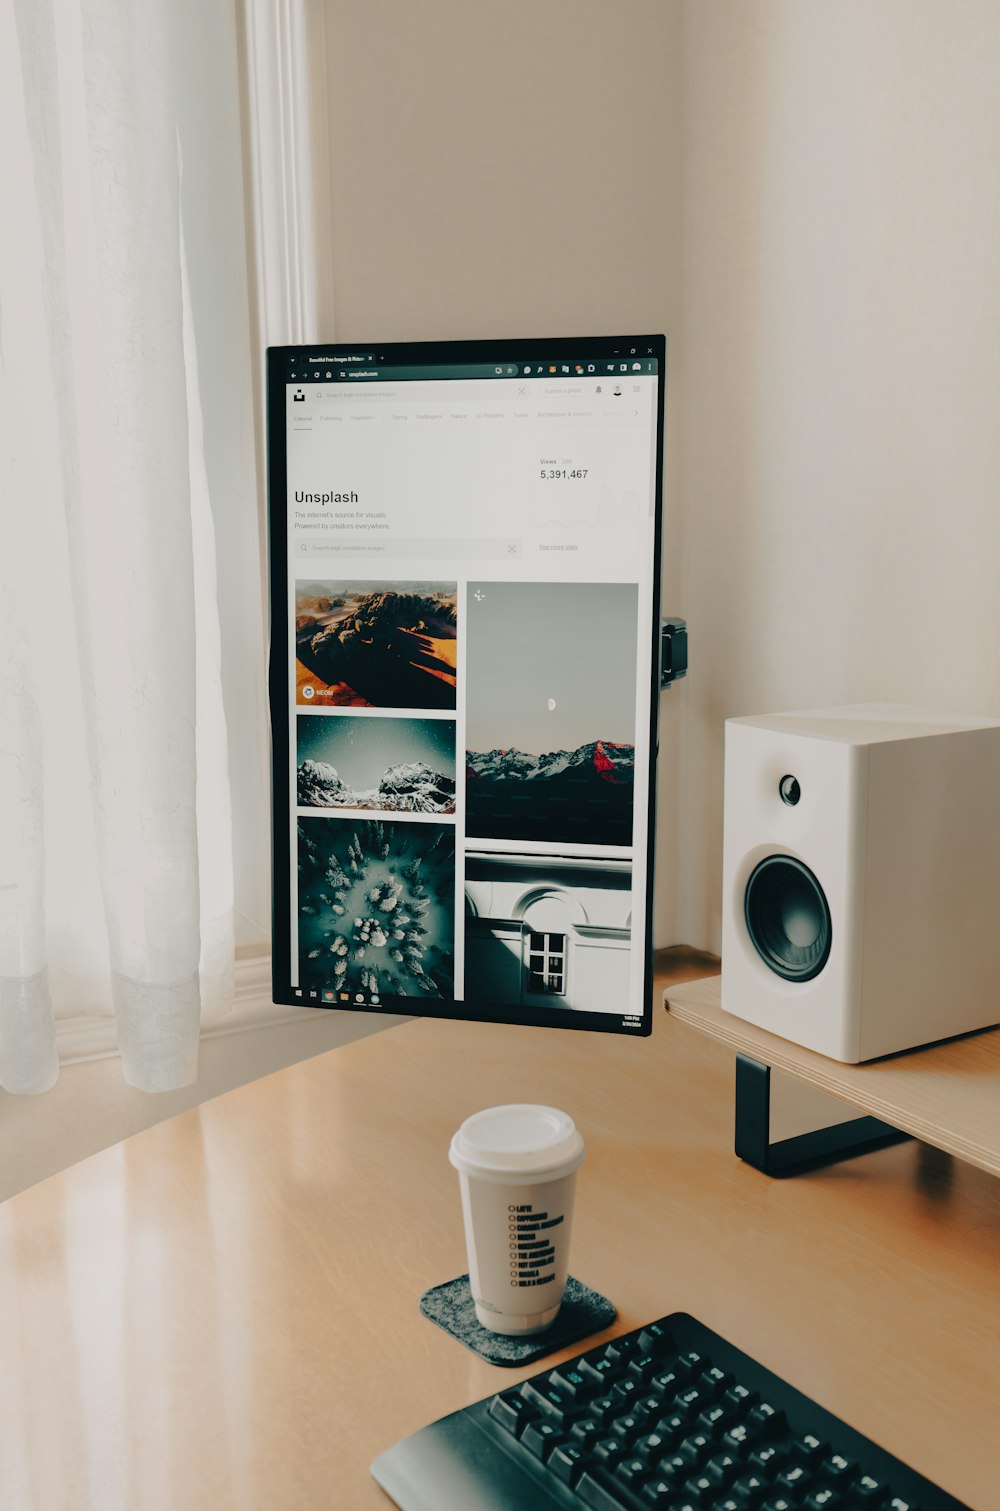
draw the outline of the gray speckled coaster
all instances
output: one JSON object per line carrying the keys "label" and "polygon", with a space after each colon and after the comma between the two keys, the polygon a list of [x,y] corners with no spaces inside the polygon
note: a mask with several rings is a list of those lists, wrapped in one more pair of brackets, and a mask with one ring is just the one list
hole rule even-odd
{"label": "gray speckled coaster", "polygon": [[545,1332],[527,1336],[505,1336],[491,1332],[480,1324],[476,1316],[467,1273],[424,1292],[419,1304],[422,1314],[489,1362],[498,1366],[513,1367],[539,1359],[609,1326],[617,1316],[613,1303],[569,1276],[559,1315]]}

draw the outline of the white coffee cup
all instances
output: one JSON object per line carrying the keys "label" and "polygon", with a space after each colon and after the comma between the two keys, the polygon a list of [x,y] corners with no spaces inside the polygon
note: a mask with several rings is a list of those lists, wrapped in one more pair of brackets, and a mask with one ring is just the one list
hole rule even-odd
{"label": "white coffee cup", "polygon": [[452,1140],[449,1159],[459,1172],[471,1289],[478,1321],[489,1330],[509,1336],[541,1332],[554,1321],[560,1309],[567,1277],[576,1172],[584,1157],[584,1142],[571,1117],[558,1109],[534,1104],[515,1104],[482,1110],[465,1120]]}

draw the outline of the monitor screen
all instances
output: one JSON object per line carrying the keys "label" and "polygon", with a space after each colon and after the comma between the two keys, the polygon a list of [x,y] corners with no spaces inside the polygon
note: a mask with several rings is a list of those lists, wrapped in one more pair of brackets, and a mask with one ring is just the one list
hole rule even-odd
{"label": "monitor screen", "polygon": [[280,1003],[627,1032],[650,1032],[652,851],[659,633],[658,611],[664,338],[642,337],[273,348],[268,353],[274,1000]]}

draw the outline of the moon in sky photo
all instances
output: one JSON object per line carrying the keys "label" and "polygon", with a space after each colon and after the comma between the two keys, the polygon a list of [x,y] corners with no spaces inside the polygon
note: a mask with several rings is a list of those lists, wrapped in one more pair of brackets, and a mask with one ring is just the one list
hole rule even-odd
{"label": "moon in sky photo", "polygon": [[478,583],[467,588],[466,645],[466,833],[475,838],[563,845],[630,847],[633,841],[633,805],[636,723],[635,667],[638,624],[638,590],[635,583],[490,582],[477,600]]}

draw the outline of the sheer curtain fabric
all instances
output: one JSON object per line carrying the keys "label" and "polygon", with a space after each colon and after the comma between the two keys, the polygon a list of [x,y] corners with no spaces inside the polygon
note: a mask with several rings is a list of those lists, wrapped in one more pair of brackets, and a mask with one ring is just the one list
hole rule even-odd
{"label": "sheer curtain fabric", "polygon": [[195,1080],[200,1024],[227,1011],[232,992],[232,851],[225,722],[222,712],[213,530],[202,458],[195,355],[185,276],[179,160],[162,0],[0,0],[0,202],[5,222],[0,244],[0,741],[0,1082],[9,1091],[42,1091],[57,1078],[57,1021],[113,1010],[126,1080],[147,1091],[171,1090]]}

